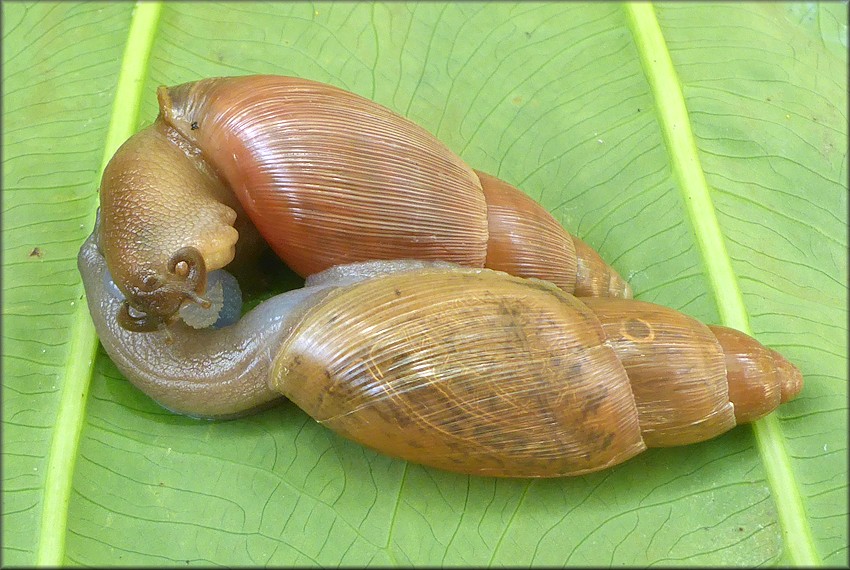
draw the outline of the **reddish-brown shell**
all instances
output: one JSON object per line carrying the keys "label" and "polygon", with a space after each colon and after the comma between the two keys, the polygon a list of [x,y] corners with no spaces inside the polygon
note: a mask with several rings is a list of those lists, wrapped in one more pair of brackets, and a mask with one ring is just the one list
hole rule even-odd
{"label": "reddish-brown shell", "polygon": [[[448,261],[471,267],[490,266],[553,281],[578,295],[632,296],[629,286],[590,248],[564,231],[551,215],[517,189],[488,175],[478,174],[425,129],[370,100],[329,85],[302,79],[277,76],[248,76],[204,80],[157,90],[161,113],[154,124],[130,138],[110,161],[101,184],[102,241],[115,282],[127,297],[121,320],[135,331],[152,330],[170,323],[186,301],[204,304],[205,272],[234,263],[243,264],[258,250],[259,232],[281,259],[304,277],[337,265],[359,261],[411,259]],[[168,267],[192,267],[173,274]],[[188,282],[182,273],[198,276]]]}
{"label": "reddish-brown shell", "polygon": [[566,291],[581,296],[605,296],[630,298],[632,294],[630,286],[589,246],[566,231],[547,210],[517,188],[489,174],[476,170],[479,179],[486,198],[489,234],[485,267],[523,277],[533,277],[550,281]]}
{"label": "reddish-brown shell", "polygon": [[736,420],[738,424],[754,421],[766,415],[775,409],[782,403],[794,398],[802,389],[803,379],[799,370],[779,353],[762,345],[751,337],[734,329],[716,325],[709,327],[723,348],[726,364],[730,400],[734,403]]}
{"label": "reddish-brown shell", "polygon": [[581,294],[631,297],[630,287],[589,247],[569,235],[547,211],[513,186],[484,173],[476,172],[424,128],[372,101],[330,85],[298,78],[274,76],[249,76],[204,80],[159,90],[161,117],[183,135],[226,180],[267,242],[294,271],[305,276],[335,265],[363,260],[396,259],[444,260],[468,266],[502,269],[524,276],[551,279],[567,291]]}
{"label": "reddish-brown shell", "polygon": [[171,88],[160,97],[163,117],[201,149],[206,159],[222,173],[267,242],[293,270],[305,276],[335,265],[359,260],[409,258],[451,261],[472,266],[483,266],[487,240],[486,207],[478,178],[467,165],[424,129],[367,99],[326,84],[296,78],[272,76],[255,76],[205,80]]}

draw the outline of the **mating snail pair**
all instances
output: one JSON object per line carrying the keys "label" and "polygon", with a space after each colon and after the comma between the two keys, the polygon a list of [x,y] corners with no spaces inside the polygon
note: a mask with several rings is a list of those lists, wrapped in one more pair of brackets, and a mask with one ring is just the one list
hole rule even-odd
{"label": "mating snail pair", "polygon": [[[105,349],[126,377],[159,403],[176,412],[203,417],[233,417],[269,406],[283,395],[337,433],[385,453],[443,469],[490,476],[543,477],[588,473],[622,462],[646,448],[703,441],[766,414],[801,391],[800,371],[775,352],[733,329],[706,326],[674,310],[630,299],[630,288],[590,247],[570,235],[540,206],[511,185],[472,169],[422,128],[371,101],[327,85],[296,78],[253,76],[204,80],[158,91],[161,112],[155,123],[123,144],[104,172],[98,224],[78,255],[90,311]],[[267,300],[229,326],[201,328],[215,320],[233,285],[207,286],[217,271],[258,244],[257,232],[294,271],[308,277],[305,287]]]}

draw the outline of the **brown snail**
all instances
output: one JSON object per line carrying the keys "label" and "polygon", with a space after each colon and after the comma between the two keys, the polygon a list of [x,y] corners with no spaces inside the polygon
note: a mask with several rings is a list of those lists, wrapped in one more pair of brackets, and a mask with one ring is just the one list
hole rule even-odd
{"label": "brown snail", "polygon": [[101,185],[101,228],[107,265],[128,302],[118,317],[126,328],[146,332],[167,324],[187,301],[205,305],[206,272],[222,268],[234,258],[236,243],[255,243],[254,226],[285,263],[303,277],[336,265],[367,260],[409,258],[446,261],[506,271],[519,276],[543,278],[576,295],[631,297],[629,285],[582,241],[569,235],[545,209],[508,183],[472,169],[424,129],[376,103],[333,86],[302,79],[274,76],[248,76],[205,80],[157,90],[160,113],[155,123],[128,139],[108,164]]}
{"label": "brown snail", "polygon": [[335,267],[308,278],[305,287],[266,300],[230,327],[196,330],[179,321],[170,326],[171,342],[165,342],[166,331],[135,333],[117,325],[122,297],[108,293],[109,281],[96,227],[77,257],[92,317],[104,347],[124,375],[163,406],[180,413],[206,417],[229,417],[264,407],[283,395],[339,434],[390,455],[444,469],[478,475],[512,477],[552,477],[593,472],[626,460],[647,448],[700,442],[765,415],[802,389],[800,372],[780,355],[734,329],[707,326],[672,309],[630,299],[575,297],[545,281],[439,262],[375,261]]}

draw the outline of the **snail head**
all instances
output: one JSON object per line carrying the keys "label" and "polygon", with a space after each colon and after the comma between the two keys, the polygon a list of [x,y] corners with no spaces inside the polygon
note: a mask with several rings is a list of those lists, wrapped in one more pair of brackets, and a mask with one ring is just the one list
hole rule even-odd
{"label": "snail head", "polygon": [[201,296],[206,286],[206,269],[204,260],[200,251],[193,247],[182,247],[171,255],[166,264],[167,271],[163,274],[148,272],[144,275],[138,275],[126,285],[126,297],[117,316],[118,324],[126,330],[137,332],[149,332],[161,329],[175,320],[182,305],[187,301],[196,303],[205,308],[210,307],[210,302]]}

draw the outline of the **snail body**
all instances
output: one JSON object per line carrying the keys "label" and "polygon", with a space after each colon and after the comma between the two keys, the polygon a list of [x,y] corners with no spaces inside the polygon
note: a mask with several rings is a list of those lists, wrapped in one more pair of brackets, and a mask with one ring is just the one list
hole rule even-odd
{"label": "snail body", "polygon": [[500,477],[551,477],[587,473],[621,463],[649,447],[680,445],[706,440],[762,416],[798,394],[803,384],[799,371],[779,354],[734,329],[709,327],[674,310],[630,299],[578,298],[545,281],[445,263],[417,261],[376,261],[335,267],[308,278],[304,288],[269,299],[228,328],[195,330],[176,322],[166,343],[166,332],[132,333],[116,323],[122,301],[105,291],[106,263],[95,231],[83,247],[78,259],[93,320],[106,350],[125,375],[150,396],[172,411],[203,417],[233,417],[268,406],[283,395],[335,432],[386,454],[451,471]]}
{"label": "snail body", "polygon": [[472,169],[425,129],[369,100],[333,86],[297,78],[274,76],[248,76],[210,79],[157,90],[160,112],[156,122],[127,141],[106,167],[101,187],[102,241],[110,270],[129,305],[120,315],[123,324],[134,330],[152,330],[170,321],[183,302],[203,302],[206,272],[224,267],[235,257],[237,245],[257,231],[288,266],[304,277],[339,264],[378,259],[441,260],[548,280],[576,295],[631,297],[630,286],[587,245],[567,233],[545,209],[505,181]]}
{"label": "snail body", "polygon": [[[157,90],[161,113],[154,123],[125,142],[104,170],[98,223],[77,257],[91,315],[104,348],[128,380],[169,410],[198,418],[231,418],[267,408],[285,396],[335,432],[386,454],[448,470],[488,476],[549,477],[587,473],[623,462],[646,448],[697,443],[766,414],[801,391],[801,373],[782,356],[735,330],[705,325],[671,309],[632,300],[630,288],[590,247],[567,233],[540,205],[506,182],[471,168],[422,128],[367,99],[321,83],[287,77],[253,76],[212,79]],[[257,246],[262,238],[295,271],[308,278],[304,288],[273,297],[238,319],[240,301],[219,271]],[[236,298],[231,323],[220,328],[227,298]]]}

